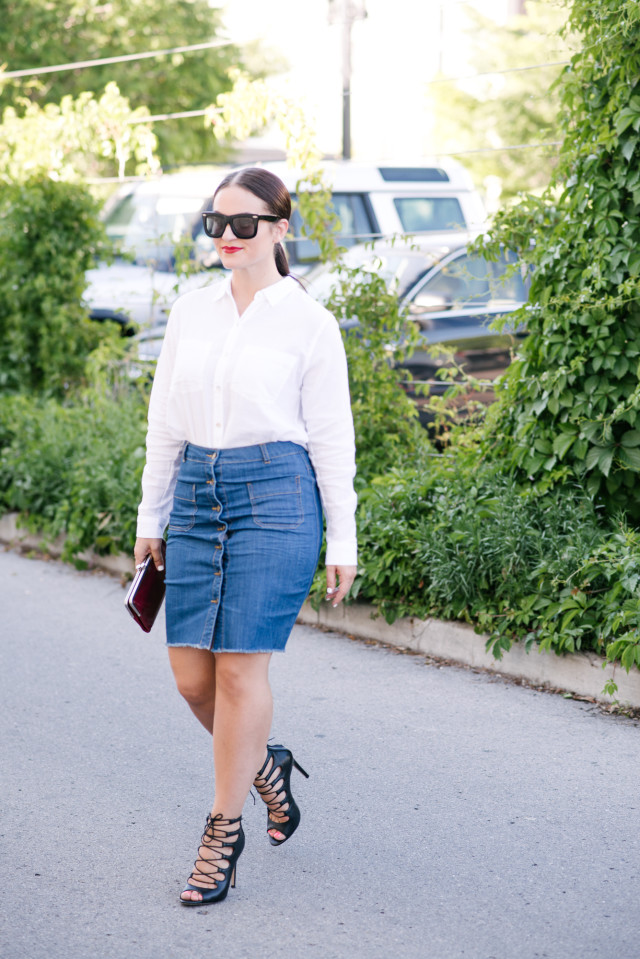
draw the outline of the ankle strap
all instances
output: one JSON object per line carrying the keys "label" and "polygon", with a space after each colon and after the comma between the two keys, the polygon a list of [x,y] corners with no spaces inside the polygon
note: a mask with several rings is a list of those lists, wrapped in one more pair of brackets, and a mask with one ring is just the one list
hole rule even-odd
{"label": "ankle strap", "polygon": [[208,815],[207,818],[207,824],[211,823],[217,825],[229,825],[242,822],[242,816],[235,818],[225,818],[222,813],[219,813],[214,816]]}

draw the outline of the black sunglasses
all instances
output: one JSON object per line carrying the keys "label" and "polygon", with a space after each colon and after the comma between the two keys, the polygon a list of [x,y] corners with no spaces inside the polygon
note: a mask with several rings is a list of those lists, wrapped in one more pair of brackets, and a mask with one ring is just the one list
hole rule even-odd
{"label": "black sunglasses", "polygon": [[228,216],[211,211],[202,213],[204,231],[209,237],[216,238],[222,237],[228,223],[234,235],[241,239],[249,239],[256,236],[258,228],[258,221],[263,220],[273,222],[278,222],[282,218],[274,215],[240,214]]}

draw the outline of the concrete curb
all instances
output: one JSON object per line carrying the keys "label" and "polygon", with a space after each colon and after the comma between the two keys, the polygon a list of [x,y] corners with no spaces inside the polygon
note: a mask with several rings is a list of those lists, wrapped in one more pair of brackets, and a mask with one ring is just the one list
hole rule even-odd
{"label": "concrete curb", "polygon": [[462,623],[410,617],[397,620],[390,625],[376,613],[375,607],[360,603],[334,608],[324,603],[317,612],[306,602],[298,621],[307,625],[324,627],[362,639],[373,639],[388,645],[409,649],[428,656],[484,670],[512,678],[523,679],[533,684],[563,690],[611,705],[613,698],[603,693],[604,682],[612,678],[618,685],[617,701],[636,708],[640,708],[640,671],[632,671],[628,674],[621,667],[605,663],[603,659],[592,653],[558,655],[536,649],[527,654],[523,645],[515,644],[499,661],[485,651],[486,637],[475,633],[472,627]]}
{"label": "concrete curb", "polygon": [[[52,541],[47,539],[41,534],[33,534],[18,525],[19,513],[8,513],[0,517],[0,542],[24,550],[33,550],[58,558],[62,555],[65,539],[64,534]],[[115,575],[132,577],[134,573],[134,559],[123,554],[109,555],[100,555],[92,551],[85,551],[77,557],[91,568],[101,569]]]}
{"label": "concrete curb", "polygon": [[[404,648],[435,658],[556,689],[560,689],[608,704],[613,700],[602,692],[606,680],[613,679],[618,685],[617,701],[640,709],[640,670],[628,674],[619,666],[605,665],[602,658],[590,653],[561,656],[537,650],[527,654],[522,645],[516,644],[498,661],[485,651],[486,637],[476,634],[469,625],[433,619],[422,620],[412,617],[400,619],[390,625],[381,617],[377,616],[375,607],[359,603],[334,608],[324,603],[317,612],[306,602],[298,618],[299,623],[326,628],[362,639],[375,640],[388,645]],[[6,514],[0,517],[0,542],[23,549],[29,549],[57,557],[63,552],[64,536],[51,543],[41,535],[29,533],[18,526],[18,514]],[[133,576],[134,559],[124,554],[104,556],[88,551],[77,557],[92,567],[120,576]]]}

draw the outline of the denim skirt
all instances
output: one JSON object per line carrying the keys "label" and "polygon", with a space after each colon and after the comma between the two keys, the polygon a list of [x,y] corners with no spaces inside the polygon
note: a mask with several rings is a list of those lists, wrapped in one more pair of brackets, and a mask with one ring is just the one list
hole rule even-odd
{"label": "denim skirt", "polygon": [[201,648],[217,652],[282,652],[312,583],[322,543],[322,510],[314,471],[304,447],[290,442],[276,442],[246,447],[215,450],[188,444],[182,456],[169,523],[166,562],[166,628],[168,645]]}

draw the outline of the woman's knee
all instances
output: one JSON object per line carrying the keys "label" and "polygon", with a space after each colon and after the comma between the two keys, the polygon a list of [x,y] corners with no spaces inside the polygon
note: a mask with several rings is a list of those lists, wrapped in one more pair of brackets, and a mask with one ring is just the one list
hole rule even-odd
{"label": "woman's knee", "polygon": [[[178,692],[191,706],[205,706],[213,701],[215,696],[215,669],[213,657],[206,650],[195,650],[183,648],[175,648],[170,651],[170,660]],[[191,655],[194,653],[201,653],[207,655]]]}
{"label": "woman's knee", "polygon": [[265,691],[269,691],[268,670],[268,655],[264,660],[261,654],[229,654],[216,655],[216,695],[223,695],[234,699],[245,698],[253,698]]}

